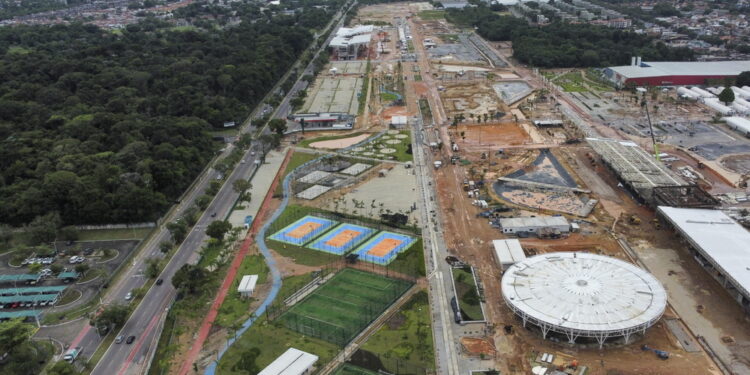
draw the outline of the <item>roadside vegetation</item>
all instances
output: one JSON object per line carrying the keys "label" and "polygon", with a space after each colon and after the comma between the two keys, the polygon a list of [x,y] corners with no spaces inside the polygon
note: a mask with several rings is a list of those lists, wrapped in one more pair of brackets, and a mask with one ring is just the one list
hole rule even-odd
{"label": "roadside vegetation", "polygon": [[464,321],[484,320],[480,299],[476,286],[476,282],[472,273],[471,268],[468,266],[464,268],[452,268],[453,279],[459,307]]}
{"label": "roadside vegetation", "polygon": [[431,323],[431,317],[427,291],[422,289],[416,294],[375,333],[365,343],[361,348],[380,358],[384,368],[378,369],[396,374],[399,369],[404,370],[414,366],[434,371],[435,362]]}

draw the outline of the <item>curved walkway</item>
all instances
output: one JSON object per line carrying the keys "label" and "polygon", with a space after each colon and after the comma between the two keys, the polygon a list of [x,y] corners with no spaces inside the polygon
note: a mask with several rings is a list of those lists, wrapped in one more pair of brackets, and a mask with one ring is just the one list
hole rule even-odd
{"label": "curved walkway", "polygon": [[[226,346],[220,350],[216,359],[205,370],[204,375],[215,375],[220,360],[237,339],[249,329],[252,325],[266,310],[275,299],[282,285],[281,274],[272,255],[265,242],[265,233],[284,211],[288,205],[291,194],[291,183],[295,176],[295,172],[305,170],[308,166],[318,162],[322,159],[331,157],[337,154],[326,154],[303,164],[287,174],[282,183],[283,191],[283,199],[279,207],[260,229],[255,237],[256,242],[271,272],[272,278],[272,286],[271,290],[263,302],[249,319],[244,322],[241,328],[233,337],[228,340]],[[194,345],[193,350],[197,346],[198,350],[193,355],[192,351],[182,368],[187,367],[189,371],[205,339],[201,334],[206,330],[206,338],[211,325],[206,327],[202,326],[199,332],[199,337]],[[381,132],[373,137],[343,149],[347,150],[375,140],[382,136],[386,132]],[[241,251],[246,250],[252,240],[252,235],[245,242]],[[270,188],[266,199],[269,199],[276,188],[276,183]],[[286,161],[280,169],[280,174],[286,169]],[[223,284],[220,293],[227,294]],[[235,279],[227,277],[231,282]],[[180,371],[181,375],[188,371]],[[293,150],[289,150],[290,156]]]}

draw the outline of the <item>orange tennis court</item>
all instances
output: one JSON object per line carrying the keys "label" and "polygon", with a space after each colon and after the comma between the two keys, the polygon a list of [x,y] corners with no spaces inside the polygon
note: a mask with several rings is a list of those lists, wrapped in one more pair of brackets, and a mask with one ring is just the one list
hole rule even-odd
{"label": "orange tennis court", "polygon": [[375,229],[370,228],[347,223],[343,223],[330,231],[308,246],[308,248],[334,254],[341,255],[354,248],[375,233]]}
{"label": "orange tennis court", "polygon": [[300,219],[269,237],[270,239],[295,245],[303,245],[338,223],[335,221],[314,216],[309,215]]}
{"label": "orange tennis court", "polygon": [[398,254],[406,250],[416,241],[414,237],[397,233],[382,231],[358,248],[355,253],[359,255],[359,259],[370,262],[382,265],[387,265],[396,258]]}

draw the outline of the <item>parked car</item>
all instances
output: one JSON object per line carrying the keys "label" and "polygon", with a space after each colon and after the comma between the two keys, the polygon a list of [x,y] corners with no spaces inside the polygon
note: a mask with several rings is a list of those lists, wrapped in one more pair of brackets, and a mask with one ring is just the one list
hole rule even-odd
{"label": "parked car", "polygon": [[125,300],[129,301],[130,300],[133,298],[132,292],[128,292],[125,297]]}
{"label": "parked car", "polygon": [[93,254],[94,250],[93,248],[87,248],[83,250],[83,255],[89,256],[89,255]]}
{"label": "parked car", "polygon": [[157,286],[162,285],[163,281],[163,279],[158,279],[155,283]]}
{"label": "parked car", "polygon": [[134,342],[135,338],[135,337],[136,336],[132,335],[128,337],[126,341],[126,344],[132,344]]}

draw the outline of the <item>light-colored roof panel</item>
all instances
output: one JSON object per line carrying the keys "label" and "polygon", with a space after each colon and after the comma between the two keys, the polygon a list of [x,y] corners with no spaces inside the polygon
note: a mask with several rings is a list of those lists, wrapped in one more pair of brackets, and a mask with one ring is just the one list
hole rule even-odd
{"label": "light-colored roof panel", "polygon": [[503,240],[493,240],[493,244],[496,256],[501,265],[510,264],[518,262],[527,258],[518,239],[505,239]]}
{"label": "light-colored roof panel", "polygon": [[258,275],[244,275],[239,284],[238,288],[238,292],[250,292],[254,290],[258,279]]}
{"label": "light-colored roof panel", "polygon": [[750,61],[713,61],[709,62],[644,62],[642,66],[618,66],[609,68],[613,71],[627,78],[638,78],[681,75],[682,76],[704,76],[715,75],[719,76],[730,75],[739,75],[741,72],[750,70]]}
{"label": "light-colored roof panel", "polygon": [[581,336],[614,335],[627,331],[648,328],[660,318],[666,307],[666,292],[660,282],[646,271],[619,259],[587,253],[561,252],[540,255],[528,258],[509,267],[502,279],[502,293],[507,304],[518,314],[550,326],[552,331],[558,332],[577,331]]}
{"label": "light-colored roof panel", "polygon": [[743,227],[723,212],[718,210],[682,208],[659,206],[658,210],[691,242],[703,256],[725,275],[746,296],[750,299],[750,233]]}
{"label": "light-colored roof panel", "polygon": [[289,349],[261,371],[258,375],[299,375],[305,372],[308,368],[312,367],[319,358],[318,356],[293,348],[289,348]]}
{"label": "light-colored roof panel", "polygon": [[500,224],[503,228],[518,227],[539,227],[562,226],[570,225],[569,224],[566,218],[561,216],[539,216],[537,217],[525,217],[503,218],[499,219]]}

